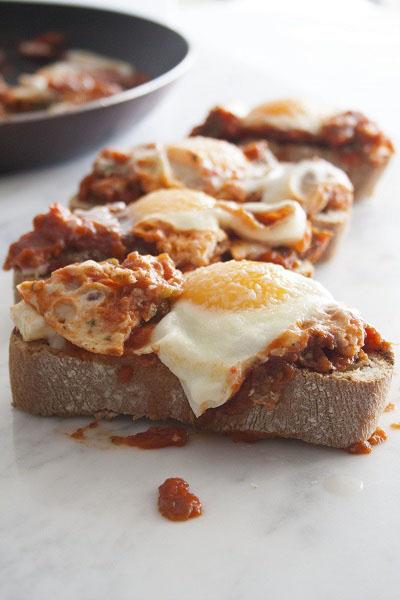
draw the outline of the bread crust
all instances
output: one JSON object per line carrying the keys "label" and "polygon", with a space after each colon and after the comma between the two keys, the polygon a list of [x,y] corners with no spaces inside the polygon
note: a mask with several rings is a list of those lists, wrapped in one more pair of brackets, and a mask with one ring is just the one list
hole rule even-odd
{"label": "bread crust", "polygon": [[45,341],[25,342],[15,329],[10,338],[10,378],[14,406],[29,413],[44,416],[106,416],[129,415],[135,420],[145,417],[154,420],[174,419],[193,426],[197,429],[227,434],[233,432],[253,432],[266,437],[281,437],[298,439],[306,442],[341,448],[345,448],[361,440],[368,439],[373,432],[384,409],[393,369],[393,353],[389,350],[385,353],[371,353],[366,361],[345,372],[336,372],[326,375],[295,367],[290,369],[290,376],[269,373],[267,365],[261,365],[252,371],[234,398],[219,408],[209,410],[198,419],[194,416],[179,381],[155,355],[112,357],[95,355],[70,346],[61,351],[50,348]]}
{"label": "bread crust", "polygon": [[314,215],[313,220],[313,226],[317,229],[330,232],[332,236],[316,264],[326,262],[334,256],[340,246],[341,240],[347,229],[350,213],[350,209],[341,211],[335,210],[324,212]]}

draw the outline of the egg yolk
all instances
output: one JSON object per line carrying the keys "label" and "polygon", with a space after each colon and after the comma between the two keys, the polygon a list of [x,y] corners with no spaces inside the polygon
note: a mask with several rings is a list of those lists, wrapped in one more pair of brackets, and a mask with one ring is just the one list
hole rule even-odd
{"label": "egg yolk", "polygon": [[229,143],[224,140],[201,137],[189,138],[176,147],[190,152],[194,166],[202,166],[209,170],[211,175],[213,171],[234,171],[245,168],[248,161],[242,150],[233,144]]}
{"label": "egg yolk", "polygon": [[208,267],[199,269],[187,275],[182,298],[208,309],[226,310],[235,311],[243,309],[254,309],[281,302],[290,295],[290,291],[274,281],[274,274],[269,265],[248,261],[232,261],[225,263],[217,263]]}
{"label": "egg yolk", "polygon": [[265,104],[256,108],[252,112],[252,114],[262,114],[274,116],[279,116],[283,115],[294,116],[298,114],[305,114],[305,110],[303,105],[297,101],[292,99],[285,99],[283,100],[279,100]]}

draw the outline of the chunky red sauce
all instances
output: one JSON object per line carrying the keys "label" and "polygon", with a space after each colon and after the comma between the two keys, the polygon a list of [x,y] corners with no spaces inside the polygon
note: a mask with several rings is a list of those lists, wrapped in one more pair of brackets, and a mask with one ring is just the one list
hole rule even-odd
{"label": "chunky red sauce", "polygon": [[358,163],[363,156],[376,164],[384,163],[394,151],[392,143],[375,124],[361,113],[353,111],[340,113],[327,120],[316,134],[297,129],[283,130],[267,124],[259,127],[247,127],[243,125],[241,119],[224,108],[218,107],[210,112],[204,123],[194,128],[190,135],[200,135],[228,140],[234,142],[245,142],[256,139],[263,139],[274,141],[283,144],[293,143],[318,145],[324,147],[330,147],[339,149],[343,160],[349,164]]}
{"label": "chunky red sauce", "polygon": [[[79,187],[78,198],[80,202],[87,203],[94,205],[100,204],[104,204],[122,201],[128,204],[135,201],[145,192],[134,170],[129,165],[131,158],[130,154],[106,148],[100,152],[100,154],[94,166],[93,171],[82,179]],[[112,172],[112,168],[103,172],[96,164],[100,162],[110,163],[110,165],[115,165],[115,173]]]}
{"label": "chunky red sauce", "polygon": [[269,249],[262,253],[257,259],[258,260],[266,262],[271,262],[279,265],[289,270],[294,270],[300,268],[302,262],[298,255],[297,251],[284,247],[274,249]]}
{"label": "chunky red sauce", "polygon": [[128,353],[143,347],[150,343],[151,337],[155,327],[155,324],[146,324],[148,325],[143,325],[139,328],[133,330],[131,334],[125,343],[125,353],[130,354]]}
{"label": "chunky red sauce", "polygon": [[172,446],[181,447],[186,445],[189,438],[188,433],[185,429],[178,427],[152,427],[147,430],[133,435],[125,436],[111,436],[111,442],[116,445],[122,445],[144,449],[158,449]]}
{"label": "chunky red sauce", "polygon": [[162,516],[173,521],[185,521],[192,518],[202,515],[202,504],[198,497],[189,492],[189,484],[184,480],[180,478],[168,478],[159,488],[158,509]]}
{"label": "chunky red sauce", "polygon": [[384,442],[388,437],[387,433],[382,429],[378,427],[368,440],[358,442],[350,446],[347,451],[352,454],[370,454],[372,451],[372,447],[380,444]]}
{"label": "chunky red sauce", "polygon": [[376,329],[366,324],[365,329],[365,349],[371,352],[375,351],[380,352],[388,350],[390,347],[390,343],[384,340],[383,339]]}
{"label": "chunky red sauce", "polygon": [[87,219],[75,216],[67,209],[58,204],[52,204],[49,209],[48,213],[36,216],[33,222],[34,230],[24,235],[16,242],[11,245],[4,265],[5,270],[13,268],[26,269],[34,269],[57,258],[65,249],[70,252],[94,251],[104,259],[111,257],[119,258],[125,256],[127,252],[120,233],[106,226]]}
{"label": "chunky red sauce", "polygon": [[372,445],[370,446],[375,446],[380,444],[387,440],[388,436],[386,432],[382,429],[379,426],[368,440],[368,442]]}
{"label": "chunky red sauce", "polygon": [[78,429],[72,433],[68,434],[71,438],[78,440],[82,440],[85,439],[85,435],[87,430],[95,428],[98,426],[98,421],[94,421],[83,427]]}

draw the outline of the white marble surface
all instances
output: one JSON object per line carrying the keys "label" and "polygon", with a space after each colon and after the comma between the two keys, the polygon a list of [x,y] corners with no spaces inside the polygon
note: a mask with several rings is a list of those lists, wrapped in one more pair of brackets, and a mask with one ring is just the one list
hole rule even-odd
{"label": "white marble surface", "polygon": [[[277,439],[253,445],[236,445],[225,438],[194,436],[187,447],[148,452],[110,447],[96,431],[93,443],[84,446],[63,435],[86,421],[34,418],[11,409],[7,370],[7,341],[10,329],[7,313],[11,298],[11,276],[0,274],[1,391],[0,395],[0,600],[94,599],[227,600],[303,599],[312,600],[400,599],[399,577],[400,483],[399,479],[400,431],[391,430],[388,442],[367,457]],[[334,261],[318,270],[317,276],[337,297],[356,307],[391,340],[400,343],[400,245],[399,160],[394,161],[375,197],[355,207],[350,231]],[[262,67],[244,72],[225,53],[212,60],[202,46],[196,67],[147,121],[127,134],[121,142],[140,142],[157,136],[162,139],[183,135],[214,100],[239,97],[246,99],[285,94],[302,89],[300,78],[283,72],[281,80]],[[89,156],[74,162],[1,178],[0,182],[0,253],[3,257],[8,244],[28,226],[33,215],[55,200],[66,202],[93,157]],[[161,518],[156,511],[156,488],[166,477],[175,475],[185,477],[205,504],[202,518],[175,525]],[[366,98],[367,108],[373,105],[399,142],[400,121],[393,99],[376,90]],[[133,431],[143,426],[124,420],[105,425],[102,429]],[[396,374],[389,399],[398,403],[400,380]],[[383,416],[384,425],[400,419],[400,410]],[[335,99],[346,104],[346,93],[336,93]],[[318,95],[330,99],[322,87]],[[362,84],[372,90],[372,83]]]}

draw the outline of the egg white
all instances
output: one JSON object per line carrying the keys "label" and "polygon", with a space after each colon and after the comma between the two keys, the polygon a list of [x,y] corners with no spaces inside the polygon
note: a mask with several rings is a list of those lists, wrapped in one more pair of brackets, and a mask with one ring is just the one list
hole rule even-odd
{"label": "egg white", "polygon": [[[303,101],[288,99],[278,100],[267,102],[255,107],[244,117],[243,121],[246,126],[250,128],[254,127],[271,126],[283,130],[299,130],[308,132],[312,134],[317,134],[322,126],[323,122],[337,112],[331,108],[311,103],[307,101]],[[278,111],[276,107],[282,104],[282,108]]]}
{"label": "egg white", "polygon": [[188,231],[192,230],[203,231],[218,231],[219,227],[217,217],[214,210],[215,200],[211,197],[201,192],[185,189],[180,190],[162,190],[154,192],[143,197],[139,200],[128,207],[127,211],[132,227],[144,223],[155,223],[160,222],[168,224],[178,231]]}
{"label": "egg white", "polygon": [[[250,263],[259,265],[265,274],[266,281],[272,281],[286,292],[282,297],[273,299],[252,308],[241,308],[243,294],[247,295],[251,306],[257,295],[257,288],[247,288],[230,286],[227,292],[232,301],[230,307],[220,308],[207,306],[208,302],[197,304],[185,296],[177,300],[170,311],[156,326],[149,345],[136,351],[140,354],[155,352],[161,361],[178,377],[194,414],[198,417],[208,409],[222,405],[237,391],[244,379],[249,368],[258,361],[267,359],[269,345],[288,330],[296,328],[297,324],[305,320],[323,318],[325,308],[333,302],[331,294],[316,282],[286,270],[279,266],[265,263]],[[212,296],[214,279],[222,265],[218,264],[200,269],[210,274],[208,286]],[[247,267],[249,261],[236,263],[238,269]],[[190,287],[190,274],[185,285]],[[235,307],[235,293],[238,303]]]}
{"label": "egg white", "polygon": [[[319,185],[327,184],[340,186],[352,192],[353,187],[345,172],[323,159],[313,159],[309,160],[303,160],[296,163],[281,163],[274,168],[264,179],[263,186],[262,202],[269,204],[274,204],[285,198],[289,198],[298,201],[304,208],[307,212],[311,212],[314,207],[315,200],[314,195]],[[318,210],[323,210],[328,200],[328,196],[321,196],[318,206]]]}
{"label": "egg white", "polygon": [[[307,228],[307,216],[300,204],[291,200],[282,200],[270,208],[263,202],[241,204],[227,201],[217,201],[202,192],[185,189],[177,190],[162,190],[146,195],[128,207],[126,213],[132,228],[148,224],[166,223],[178,231],[232,231],[245,240],[256,241],[272,246],[277,246],[296,243],[304,238]],[[257,221],[257,214],[273,211],[287,206],[291,212],[286,217],[269,226],[264,225]],[[250,226],[245,211],[255,216],[254,224]]]}

